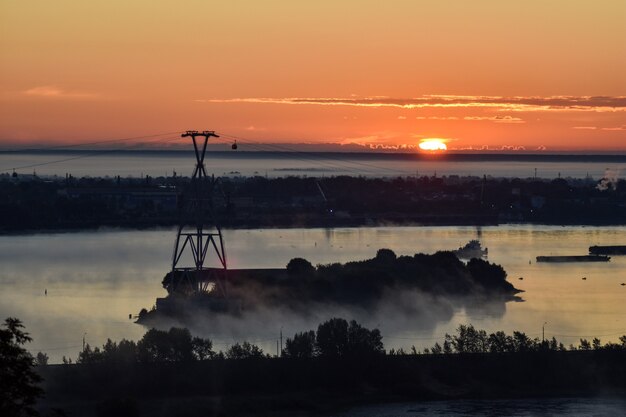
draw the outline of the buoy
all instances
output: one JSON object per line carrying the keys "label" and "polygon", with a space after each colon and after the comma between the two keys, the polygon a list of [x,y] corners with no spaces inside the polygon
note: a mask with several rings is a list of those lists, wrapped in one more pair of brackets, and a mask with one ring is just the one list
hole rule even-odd
{"label": "buoy", "polygon": [[236,140],[231,146],[231,147],[233,150],[237,150],[238,146]]}
{"label": "buoy", "polygon": [[583,276],[582,280],[586,280],[588,278],[584,277]]}

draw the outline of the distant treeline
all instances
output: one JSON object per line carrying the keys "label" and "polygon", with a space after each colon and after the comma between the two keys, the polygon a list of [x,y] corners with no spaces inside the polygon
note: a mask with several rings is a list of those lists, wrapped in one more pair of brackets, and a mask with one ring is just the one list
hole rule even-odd
{"label": "distant treeline", "polygon": [[[341,318],[333,318],[320,324],[316,330],[297,332],[293,337],[287,338],[280,357],[305,359],[316,358],[360,358],[364,360],[380,356],[477,354],[503,354],[578,351],[626,351],[626,335],[621,336],[618,342],[608,342],[603,344],[599,338],[589,340],[581,338],[578,344],[566,346],[555,338],[543,340],[528,337],[524,332],[514,331],[511,336],[500,330],[490,334],[471,325],[460,325],[454,335],[446,334],[442,346],[438,342],[431,348],[426,348],[420,351],[413,346],[407,351],[402,348],[385,351],[380,331],[376,329],[369,330],[353,320],[349,322]],[[214,351],[212,340],[192,336],[188,329],[172,327],[169,331],[151,329],[137,342],[122,339],[119,343],[109,340],[100,348],[87,345],[79,352],[75,364],[106,363],[133,363],[184,362],[210,360],[249,359],[271,358],[272,356],[250,342],[235,343],[224,351]],[[47,365],[47,354],[39,353],[35,358],[35,363],[39,365]],[[63,357],[63,364],[71,364],[73,359]]]}
{"label": "distant treeline", "polygon": [[[223,225],[229,227],[306,227],[343,226],[386,223],[407,224],[496,224],[500,222],[523,222],[557,224],[626,224],[626,181],[614,177],[596,181],[585,179],[503,179],[453,176],[441,177],[434,176],[382,178],[340,176],[319,178],[307,177],[268,178],[258,177],[221,178],[214,191],[214,207]],[[109,178],[74,178],[70,176],[63,180],[49,180],[2,175],[0,179],[0,232],[46,229],[94,228],[101,226],[144,227],[177,224],[179,208],[190,179],[181,177]]]}

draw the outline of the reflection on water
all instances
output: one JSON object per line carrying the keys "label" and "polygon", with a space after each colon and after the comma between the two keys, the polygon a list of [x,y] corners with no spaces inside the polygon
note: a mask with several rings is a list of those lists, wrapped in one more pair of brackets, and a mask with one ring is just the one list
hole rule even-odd
{"label": "reflection on water", "polygon": [[410,417],[471,417],[475,416],[496,417],[610,417],[626,414],[626,400],[611,398],[565,398],[563,399],[535,399],[513,400],[466,400],[411,403],[363,407],[356,408],[344,413],[336,415],[336,417],[397,417],[401,416]]}
{"label": "reflection on water", "polygon": [[[555,336],[566,344],[577,342],[580,337],[599,337],[606,342],[626,333],[626,288],[619,284],[626,281],[626,257],[614,256],[610,263],[535,264],[536,255],[565,254],[585,254],[591,244],[626,244],[626,227],[559,227],[506,225],[480,228],[482,245],[489,248],[489,259],[504,266],[512,283],[523,291],[524,302],[486,302],[482,300],[439,300],[417,293],[394,294],[376,312],[347,310],[322,305],[306,317],[294,317],[277,310],[258,312],[243,319],[217,318],[197,320],[196,331],[213,338],[218,349],[244,338],[258,343],[273,354],[281,327],[285,335],[312,328],[325,319],[337,315],[358,320],[381,329],[386,347],[421,348],[432,345],[461,324],[471,323],[486,330],[524,331],[532,337],[541,337],[542,324],[546,321],[546,337]],[[23,320],[35,340],[30,346],[33,351],[44,350],[57,362],[63,355],[75,357],[82,344],[83,334],[89,344],[101,345],[107,339],[139,339],[146,330],[128,320],[128,315],[153,305],[156,298],[165,295],[160,283],[169,268],[174,232],[170,230],[136,231],[108,231],[0,237],[0,317],[15,316]],[[379,248],[388,247],[398,254],[431,253],[438,250],[457,248],[478,235],[475,227],[380,227],[373,228],[232,230],[224,231],[231,268],[264,267],[284,267],[292,257],[305,257],[315,264],[348,261],[373,257]]]}

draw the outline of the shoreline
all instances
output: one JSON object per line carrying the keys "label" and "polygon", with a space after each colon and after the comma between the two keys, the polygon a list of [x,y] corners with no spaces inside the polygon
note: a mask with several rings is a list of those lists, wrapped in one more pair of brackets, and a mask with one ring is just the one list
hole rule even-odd
{"label": "shoreline", "polygon": [[[281,225],[272,224],[266,225],[243,225],[238,227],[230,226],[222,226],[221,230],[254,230],[307,229],[343,229],[378,228],[431,227],[435,228],[458,227],[513,227],[517,226],[526,227],[552,227],[556,228],[571,227],[589,227],[593,228],[614,227],[626,227],[626,223],[602,223],[596,222],[563,224],[534,222],[507,222],[486,224],[482,223],[419,223],[411,222],[403,223],[381,222],[379,223],[359,223],[335,225],[304,225],[288,223]],[[0,231],[0,236],[26,236],[52,234],[59,234],[113,232],[171,231],[176,229],[176,224],[172,223],[168,225],[161,225],[131,226],[104,224],[99,226],[70,228],[65,227],[53,228]]]}

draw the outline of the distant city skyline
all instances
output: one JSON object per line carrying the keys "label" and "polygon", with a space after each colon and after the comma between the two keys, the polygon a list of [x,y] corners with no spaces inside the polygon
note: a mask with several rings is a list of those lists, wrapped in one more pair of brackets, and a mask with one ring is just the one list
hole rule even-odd
{"label": "distant city skyline", "polygon": [[[493,0],[461,1],[393,1],[385,3],[363,0],[296,2],[286,0],[176,3],[168,0],[104,1],[84,2],[35,0],[27,2],[2,2],[0,12],[0,148],[51,146],[197,129],[212,129],[250,143],[272,143],[313,149],[340,146],[344,149],[419,151],[420,142],[436,138],[452,152],[626,152],[626,3],[620,0],[503,2]],[[164,145],[146,140],[147,147]]]}

